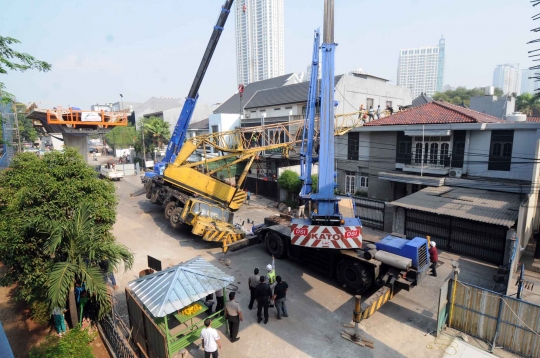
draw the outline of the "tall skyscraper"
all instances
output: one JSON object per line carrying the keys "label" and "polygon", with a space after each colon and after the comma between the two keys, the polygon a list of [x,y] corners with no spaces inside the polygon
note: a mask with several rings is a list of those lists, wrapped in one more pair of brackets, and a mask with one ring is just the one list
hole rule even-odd
{"label": "tall skyscraper", "polygon": [[504,64],[502,65],[497,65],[494,71],[493,80],[493,86],[501,89],[504,94],[509,94],[514,93],[519,94],[519,64]]}
{"label": "tall skyscraper", "polygon": [[527,93],[534,94],[539,92],[534,90],[540,88],[540,81],[535,78],[530,78],[529,80],[529,77],[538,76],[534,74],[536,73],[540,73],[540,71],[538,70],[523,69],[522,71],[521,84],[521,93],[519,94]]}
{"label": "tall skyscraper", "polygon": [[239,0],[236,4],[236,38],[237,60],[237,78],[238,84],[246,84],[279,76],[284,74],[284,21],[283,0]]}
{"label": "tall skyscraper", "polygon": [[424,47],[405,49],[401,49],[399,58],[397,82],[398,86],[406,87],[411,89],[413,99],[423,93],[431,96],[436,92],[441,92],[444,83],[445,61],[445,38],[440,38],[438,46]]}

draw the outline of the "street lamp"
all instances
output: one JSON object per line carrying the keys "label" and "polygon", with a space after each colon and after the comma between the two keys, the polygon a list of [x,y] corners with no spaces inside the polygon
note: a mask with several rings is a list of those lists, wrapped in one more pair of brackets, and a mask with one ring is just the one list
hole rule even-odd
{"label": "street lamp", "polygon": [[123,96],[124,95],[120,94],[121,100],[121,108],[119,109],[123,110]]}

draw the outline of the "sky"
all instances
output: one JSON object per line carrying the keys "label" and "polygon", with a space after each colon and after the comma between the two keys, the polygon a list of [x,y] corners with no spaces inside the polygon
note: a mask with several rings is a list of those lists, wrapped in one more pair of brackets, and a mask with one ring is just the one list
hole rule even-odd
{"label": "sky", "polygon": [[[53,64],[52,71],[45,73],[33,71],[0,75],[0,81],[23,103],[36,102],[40,108],[51,108],[55,106],[89,108],[91,104],[117,102],[122,94],[127,102],[142,102],[151,97],[184,98],[188,92],[224,0],[117,0],[113,1],[51,0],[0,0],[0,35],[14,37],[22,42],[13,48]],[[446,70],[444,83],[453,86],[480,87],[491,85],[494,67],[498,64],[519,63],[521,69],[535,65],[526,52],[540,47],[525,43],[539,37],[529,30],[540,25],[540,21],[532,21],[531,17],[540,12],[540,8],[533,8],[528,0],[388,0],[384,1],[352,0],[335,0],[335,40],[338,44],[335,61],[337,75],[359,67],[366,73],[396,81],[398,57],[401,48],[437,45],[442,34],[446,40]],[[311,60],[313,30],[323,24],[323,0],[284,0],[285,28],[285,73],[305,71]],[[211,104],[222,102],[237,91],[234,13],[230,15],[200,90],[199,103]]]}

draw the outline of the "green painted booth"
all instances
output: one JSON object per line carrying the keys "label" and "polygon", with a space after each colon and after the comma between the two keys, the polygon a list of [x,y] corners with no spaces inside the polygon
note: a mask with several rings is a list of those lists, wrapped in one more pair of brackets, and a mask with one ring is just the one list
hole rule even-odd
{"label": "green painted booth", "polygon": [[[223,290],[223,299],[226,299],[225,288],[234,282],[234,277],[225,273],[202,258],[199,257],[169,268],[140,278],[130,282],[126,290],[126,295],[133,340],[143,355],[147,357],[166,358],[172,358],[180,351],[199,339],[206,318],[212,318],[212,327],[217,328],[225,323],[223,309],[208,316],[208,308],[204,303],[206,296],[218,290]],[[202,308],[190,314],[182,314],[181,310],[189,306],[195,302]]]}

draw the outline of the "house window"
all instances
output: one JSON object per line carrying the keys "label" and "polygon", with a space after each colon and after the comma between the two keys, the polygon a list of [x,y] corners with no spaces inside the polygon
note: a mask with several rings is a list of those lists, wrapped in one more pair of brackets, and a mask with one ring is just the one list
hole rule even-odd
{"label": "house window", "polygon": [[304,105],[302,108],[302,115],[305,115],[307,111],[307,105]]}
{"label": "house window", "polygon": [[392,107],[392,101],[386,101],[386,108],[391,107]]}
{"label": "house window", "polygon": [[292,105],[291,107],[285,107],[286,111],[288,109],[292,109]]}
{"label": "house window", "polygon": [[368,175],[366,174],[361,174],[358,178],[358,187],[361,188],[368,188]]}
{"label": "house window", "polygon": [[513,141],[514,134],[513,130],[501,130],[497,131],[491,131],[491,139],[490,152],[488,166],[488,170],[510,171],[512,153]]}
{"label": "house window", "polygon": [[354,194],[356,191],[356,176],[354,175],[346,175],[345,178],[345,192],[349,194]]}
{"label": "house window", "polygon": [[367,98],[367,102],[366,105],[367,105],[366,107],[368,110],[372,108],[374,104],[374,99],[372,98]]}
{"label": "house window", "polygon": [[281,108],[277,107],[279,108],[274,108],[275,111],[281,110]]}
{"label": "house window", "polygon": [[212,133],[215,133],[219,131],[218,129],[218,125],[212,125]]}
{"label": "house window", "polygon": [[348,138],[347,159],[349,160],[358,160],[359,158],[359,132],[349,132],[348,134]]}

